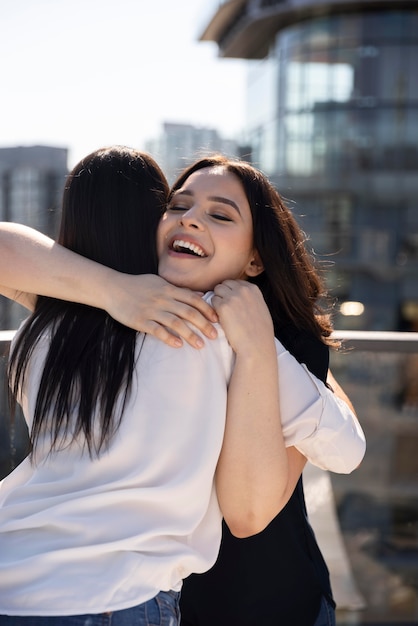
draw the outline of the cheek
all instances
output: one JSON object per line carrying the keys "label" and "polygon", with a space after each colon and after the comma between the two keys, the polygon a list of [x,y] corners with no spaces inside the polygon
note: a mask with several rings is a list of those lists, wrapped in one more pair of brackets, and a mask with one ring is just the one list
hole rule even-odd
{"label": "cheek", "polygon": [[244,256],[251,255],[253,250],[253,239],[252,234],[245,232],[236,237],[233,243],[229,239],[229,246],[238,253]]}
{"label": "cheek", "polygon": [[165,238],[165,230],[163,225],[161,221],[157,229],[156,238],[156,244],[158,257],[160,257],[163,251]]}

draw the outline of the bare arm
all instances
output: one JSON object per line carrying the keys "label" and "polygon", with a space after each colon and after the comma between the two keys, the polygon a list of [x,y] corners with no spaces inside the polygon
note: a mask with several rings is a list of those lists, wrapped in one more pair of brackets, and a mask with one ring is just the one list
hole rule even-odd
{"label": "bare arm", "polygon": [[187,324],[192,323],[208,337],[216,337],[216,332],[210,321],[217,321],[217,316],[209,305],[196,292],[175,287],[157,276],[151,275],[134,276],[123,274],[78,255],[55,243],[52,239],[29,227],[14,223],[0,222],[0,294],[17,301],[32,310],[38,294],[81,303],[103,309],[120,322],[137,330],[152,334],[172,347],[180,347],[183,339],[195,347],[202,347],[202,340]]}
{"label": "bare arm", "polygon": [[349,473],[360,463],[365,451],[365,438],[349,399],[330,373],[328,379],[335,389],[335,393],[315,377],[276,341],[273,351],[273,330],[270,316],[261,294],[253,285],[240,281],[225,281],[222,286],[216,287],[213,301],[226,335],[236,354],[236,363],[230,382],[228,393],[228,408],[225,437],[217,472],[218,496],[224,516],[233,534],[244,537],[261,531],[287,503],[301,474],[307,458],[315,465],[331,471]]}
{"label": "bare arm", "polygon": [[237,356],[228,391],[228,408],[224,441],[218,465],[216,477],[218,497],[223,515],[232,533],[240,538],[262,531],[288,501],[300,476],[306,460],[294,447],[286,450],[281,425],[278,380],[279,375],[272,320],[259,288],[244,281],[227,281],[216,287],[213,302],[226,335]]}
{"label": "bare arm", "polygon": [[6,297],[11,300],[15,301],[31,311],[33,310],[36,302],[36,295],[18,291],[12,288],[7,287],[3,285],[0,285],[0,294]]}

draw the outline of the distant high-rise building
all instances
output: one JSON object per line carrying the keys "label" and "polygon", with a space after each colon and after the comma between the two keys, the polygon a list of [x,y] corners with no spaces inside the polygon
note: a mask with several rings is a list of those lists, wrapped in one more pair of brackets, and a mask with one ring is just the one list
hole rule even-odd
{"label": "distant high-rise building", "polygon": [[195,159],[212,152],[220,152],[232,156],[239,156],[243,149],[238,144],[235,140],[225,139],[220,136],[217,130],[210,128],[198,127],[189,124],[165,122],[163,126],[162,134],[157,138],[146,142],[146,150],[155,157],[171,184],[181,170]]}
{"label": "distant high-rise building", "polygon": [[[14,147],[0,148],[0,220],[5,221],[15,221],[35,228],[50,236],[55,237],[57,228],[62,193],[66,176],[68,172],[67,161],[68,149],[45,146],[31,146],[25,147]],[[5,329],[12,329],[16,327],[24,314],[20,307],[2,298],[0,305],[0,328]]]}
{"label": "distant high-rise building", "polygon": [[333,262],[328,283],[349,316],[340,315],[336,320],[336,327],[375,330],[418,329],[418,0],[233,0],[214,3],[213,15],[200,39],[218,42],[220,56],[250,59],[249,68],[246,138],[252,149],[253,163],[267,173],[284,196],[290,199],[296,216],[303,215],[301,225],[309,233],[313,249]]}

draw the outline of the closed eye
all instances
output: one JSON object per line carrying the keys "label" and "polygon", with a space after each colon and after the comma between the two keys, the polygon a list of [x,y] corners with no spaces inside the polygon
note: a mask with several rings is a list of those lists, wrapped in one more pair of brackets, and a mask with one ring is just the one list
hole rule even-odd
{"label": "closed eye", "polygon": [[212,218],[217,220],[229,222],[233,221],[231,218],[225,215],[217,214],[211,214],[211,216]]}
{"label": "closed eye", "polygon": [[[185,212],[189,210],[189,207],[184,206],[180,205],[173,205],[175,204],[167,206],[167,211],[174,212]],[[233,221],[229,216],[221,214],[213,213],[209,213],[210,217],[216,220],[228,222],[232,222]]]}
{"label": "closed eye", "polygon": [[188,210],[188,208],[183,206],[177,205],[170,205],[167,207],[167,211],[174,211],[183,212]]}

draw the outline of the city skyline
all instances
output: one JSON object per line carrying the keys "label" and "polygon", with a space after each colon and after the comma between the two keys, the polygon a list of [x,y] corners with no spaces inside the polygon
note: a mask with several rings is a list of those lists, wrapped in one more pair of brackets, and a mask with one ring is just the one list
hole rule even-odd
{"label": "city skyline", "polygon": [[164,122],[176,122],[214,128],[227,138],[238,138],[244,124],[245,61],[218,58],[217,44],[198,41],[211,7],[209,0],[196,0],[192,5],[185,0],[174,3],[170,0],[158,0],[145,5],[134,0],[122,0],[116,4],[107,0],[41,0],[34,5],[30,0],[17,0],[3,8],[0,54],[4,60],[0,73],[4,94],[1,106],[0,147],[27,145],[45,145],[69,148],[69,168],[85,154],[103,145],[119,143],[143,149],[146,141],[158,135]]}

